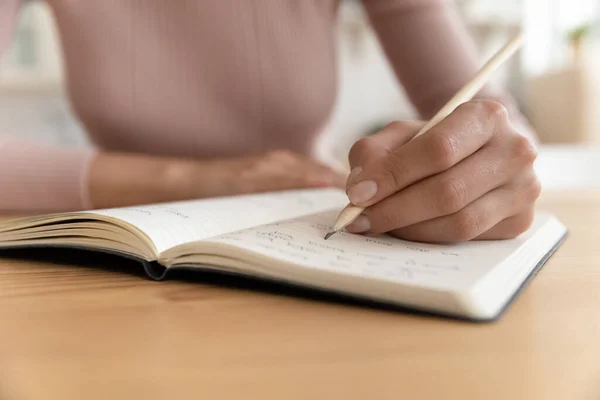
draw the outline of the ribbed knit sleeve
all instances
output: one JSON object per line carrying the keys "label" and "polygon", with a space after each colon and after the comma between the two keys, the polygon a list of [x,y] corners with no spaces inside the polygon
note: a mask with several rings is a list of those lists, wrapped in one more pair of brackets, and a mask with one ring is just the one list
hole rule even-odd
{"label": "ribbed knit sleeve", "polygon": [[80,210],[92,208],[88,193],[88,168],[94,155],[92,151],[55,146],[40,145],[33,143],[26,143],[0,138],[0,212],[17,212],[40,211],[47,212]]}
{"label": "ribbed knit sleeve", "polygon": [[[0,212],[64,211],[85,209],[91,207],[88,195],[87,172],[94,151],[66,148],[23,142],[8,136],[8,132],[0,132]],[[1,0],[0,5],[0,55],[8,46],[15,21],[19,4],[19,0]]]}
{"label": "ribbed knit sleeve", "polygon": [[17,11],[19,7],[21,0],[2,0],[0,3],[0,52],[4,51],[9,43],[13,27],[15,23]]}

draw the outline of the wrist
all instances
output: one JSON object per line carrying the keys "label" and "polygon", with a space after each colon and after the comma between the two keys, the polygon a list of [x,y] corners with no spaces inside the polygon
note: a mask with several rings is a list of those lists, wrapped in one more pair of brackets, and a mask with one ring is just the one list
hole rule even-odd
{"label": "wrist", "polygon": [[171,163],[165,168],[164,174],[164,179],[167,183],[165,186],[169,188],[178,198],[187,199],[214,197],[229,195],[237,193],[237,180],[233,161],[222,161],[222,160],[210,161],[178,160]]}
{"label": "wrist", "polygon": [[196,194],[194,188],[194,181],[196,173],[196,166],[194,162],[182,160],[166,160],[158,178],[161,183],[160,186],[174,198],[182,200],[188,200],[194,198]]}
{"label": "wrist", "polygon": [[174,159],[136,154],[114,153],[99,153],[92,163],[90,171],[89,188],[90,196],[95,208],[107,208],[143,204],[173,201],[193,198],[194,194],[191,189],[193,174],[189,172],[193,163]]}

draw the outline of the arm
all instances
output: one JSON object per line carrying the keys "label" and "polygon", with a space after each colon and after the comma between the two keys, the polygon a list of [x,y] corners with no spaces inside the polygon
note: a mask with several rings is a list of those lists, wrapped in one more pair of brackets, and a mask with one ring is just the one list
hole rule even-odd
{"label": "arm", "polygon": [[[449,0],[363,0],[367,12],[384,50],[391,63],[409,98],[423,119],[429,119],[467,82],[474,76],[480,67],[475,46],[459,16]],[[508,110],[510,119],[517,129],[531,137],[535,137],[533,131],[518,109],[513,99],[507,93],[494,91],[486,85],[475,98],[485,98],[500,101]]]}
{"label": "arm", "polygon": [[[111,153],[86,149],[77,149],[28,143],[8,138],[0,134],[0,212],[50,212],[115,207],[274,190],[327,186],[343,186],[345,180],[329,169],[310,160],[287,152],[274,152],[259,156],[231,159],[197,161],[137,154]],[[0,0],[0,54],[7,47],[14,24],[20,0]]]}
{"label": "arm", "polygon": [[88,208],[90,204],[86,183],[88,166],[93,153],[86,151],[40,145],[33,143],[29,144],[0,136],[0,212],[45,211],[62,211]]}
{"label": "arm", "polygon": [[280,190],[336,186],[343,187],[345,178],[329,168],[311,160],[286,151],[274,151],[263,155],[228,159],[200,160],[159,157],[150,155],[100,152],[20,142],[0,138],[0,212],[50,212],[115,207]]}
{"label": "arm", "polygon": [[[5,136],[0,136],[0,211],[49,210],[80,209],[89,206],[89,200],[85,190],[87,166],[92,156],[91,152],[41,146],[34,144],[27,144],[10,139]],[[5,0],[0,2],[0,56],[8,46],[15,23],[18,9],[20,4],[20,0]]]}
{"label": "arm", "polygon": [[91,163],[89,174],[89,190],[90,202],[94,208],[107,208],[141,204],[147,204],[207,197],[212,197],[229,194],[231,180],[226,167],[222,165],[211,167],[211,163],[173,158],[167,158],[138,154],[112,153],[99,153]]}
{"label": "arm", "polygon": [[[209,174],[193,163],[147,156],[102,153],[89,149],[76,149],[25,142],[0,135],[0,212],[43,212],[66,211],[175,200],[197,196],[210,196],[216,193],[214,181],[218,174]],[[21,0],[0,0],[0,55],[8,47]],[[191,190],[191,182],[201,183],[202,190]],[[193,178],[196,173],[203,175],[204,179]]]}
{"label": "arm", "polygon": [[312,160],[287,151],[280,151],[267,152],[262,155],[224,159],[202,160],[154,157],[145,155],[110,153],[100,153],[91,164],[90,175],[90,192],[91,202],[97,207],[102,208],[151,203],[272,191],[336,186],[344,187],[345,177],[331,169]]}
{"label": "arm", "polygon": [[0,137],[0,212],[49,212],[116,207],[270,191],[337,186],[343,188],[345,177],[325,166],[287,151],[274,151],[262,155],[227,159],[201,160],[170,158],[139,154],[96,152],[90,150],[72,149],[8,140]]}
{"label": "arm", "polygon": [[[533,166],[537,153],[532,140],[526,136],[533,136],[526,123],[506,95],[493,93],[486,87],[477,96],[490,99],[465,102],[427,132],[413,139],[421,126],[395,121],[376,134],[358,141],[350,151],[349,159],[352,171],[347,183],[347,194],[352,204],[366,209],[347,229],[355,233],[375,233],[388,232],[403,239],[437,243],[473,240],[508,239],[518,236],[531,226],[535,213],[535,204],[542,188]],[[399,78],[405,86],[409,96],[422,116],[429,118],[451,98],[478,70],[474,47],[453,9],[444,0],[364,0],[371,18]]]}

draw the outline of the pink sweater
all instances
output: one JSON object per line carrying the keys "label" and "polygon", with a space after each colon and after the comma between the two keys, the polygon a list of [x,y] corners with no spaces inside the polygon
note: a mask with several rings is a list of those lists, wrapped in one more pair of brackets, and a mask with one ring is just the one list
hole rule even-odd
{"label": "pink sweater", "polygon": [[[69,97],[73,108],[95,146],[94,150],[63,148],[9,140],[0,133],[0,211],[73,210],[93,207],[89,200],[87,178],[88,167],[96,151],[119,151],[194,157],[247,155],[277,148],[286,148],[307,154],[332,110],[336,93],[334,26],[339,0],[186,0],[164,1],[134,0],[47,0],[57,22],[64,55]],[[403,87],[422,117],[428,118],[473,75],[478,67],[474,48],[452,7],[445,0],[362,0],[372,23]],[[0,0],[0,52],[8,45],[19,6],[19,0]]]}

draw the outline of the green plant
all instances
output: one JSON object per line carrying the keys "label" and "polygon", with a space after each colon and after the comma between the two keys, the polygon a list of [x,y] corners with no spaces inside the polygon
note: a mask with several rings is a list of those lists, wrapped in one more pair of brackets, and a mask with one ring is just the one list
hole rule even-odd
{"label": "green plant", "polygon": [[594,28],[598,27],[598,23],[593,23],[589,22],[591,23],[586,23],[578,26],[572,29],[567,32],[567,37],[570,41],[574,42],[578,42],[589,36],[593,32]]}

